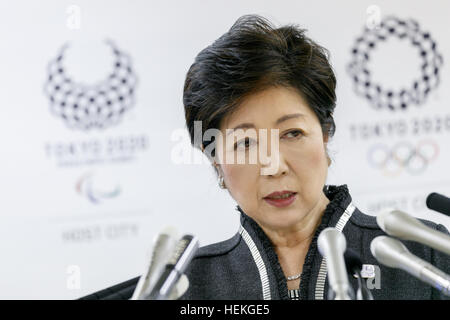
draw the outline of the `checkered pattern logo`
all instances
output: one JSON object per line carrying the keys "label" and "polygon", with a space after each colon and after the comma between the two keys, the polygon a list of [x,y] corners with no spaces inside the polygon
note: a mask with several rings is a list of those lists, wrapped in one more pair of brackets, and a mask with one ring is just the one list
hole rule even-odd
{"label": "checkered pattern logo", "polygon": [[94,128],[101,129],[111,126],[118,123],[124,113],[134,105],[134,97],[137,80],[136,76],[132,68],[130,57],[116,47],[110,40],[106,42],[111,48],[114,55],[114,64],[112,72],[103,80],[94,85],[86,85],[81,82],[75,82],[67,76],[63,64],[64,54],[68,48],[68,45],[64,45],[56,59],[50,61],[48,68],[47,79],[44,87],[44,91],[49,100],[50,104],[51,112],[55,115],[63,119],[69,127],[84,130],[89,130]]}
{"label": "checkered pattern logo", "polygon": [[[362,35],[357,38],[351,51],[352,59],[348,66],[347,71],[353,80],[355,93],[360,96],[365,97],[374,108],[379,109],[386,108],[392,110],[405,109],[411,105],[420,105],[424,103],[429,93],[439,85],[439,74],[443,64],[443,60],[442,56],[437,49],[437,43],[432,38],[429,32],[422,31],[418,23],[412,19],[402,20],[391,16],[383,19],[378,28],[374,28],[370,29],[366,27]],[[420,76],[415,79],[405,79],[405,83],[400,90],[392,90],[379,83],[375,83],[371,77],[372,73],[369,69],[368,64],[372,50],[379,46],[390,37],[395,37],[399,39],[407,39],[412,46],[412,48],[419,56],[422,63],[418,66],[412,66],[420,69]]]}

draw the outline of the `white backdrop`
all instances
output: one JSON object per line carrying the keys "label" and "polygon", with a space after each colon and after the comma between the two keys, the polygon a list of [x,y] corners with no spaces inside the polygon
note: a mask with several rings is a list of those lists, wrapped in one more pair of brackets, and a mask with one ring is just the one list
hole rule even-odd
{"label": "white backdrop", "polygon": [[[238,219],[235,204],[226,191],[218,188],[212,168],[207,164],[177,164],[172,155],[179,132],[185,130],[182,92],[185,75],[197,53],[227,31],[240,15],[252,13],[261,14],[277,24],[296,23],[309,30],[308,35],[329,50],[338,81],[336,118],[337,132],[330,147],[333,163],[329,171],[328,184],[348,184],[356,206],[374,216],[381,208],[396,206],[419,217],[450,225],[450,219],[425,208],[425,195],[434,191],[450,195],[450,181],[447,166],[450,161],[449,143],[450,123],[448,79],[449,73],[450,41],[447,35],[450,3],[442,1],[226,1],[18,1],[0,4],[0,37],[2,44],[0,55],[0,195],[0,249],[3,257],[0,269],[0,299],[74,299],[136,276],[142,272],[153,237],[166,225],[175,225],[181,233],[195,233],[204,245],[231,237],[237,231]],[[126,110],[120,113],[120,105],[113,105],[117,122],[105,127],[82,128],[89,112],[84,114],[81,105],[93,106],[85,97],[76,110],[58,104],[61,99],[45,90],[49,76],[55,81],[59,71],[48,64],[57,58],[64,45],[68,45],[60,62],[70,82],[64,84],[76,91],[73,83],[84,83],[86,93],[116,70],[116,81],[122,71],[128,78],[127,83],[118,83],[116,91],[124,90]],[[434,81],[425,99],[411,100],[401,109],[390,110],[384,99],[378,108],[355,89],[372,90],[371,98],[387,91],[399,92],[418,78],[415,92],[424,92],[430,82]],[[365,52],[371,57],[363,64],[369,73],[356,88],[350,63]],[[359,41],[366,26],[387,36],[370,46],[371,33]],[[422,60],[431,57],[434,67],[426,81],[421,73]],[[125,62],[114,70],[115,56],[106,42],[111,39]],[[392,30],[376,28],[380,22],[392,15],[398,19]],[[73,119],[75,110],[79,120],[65,121],[61,114]],[[380,91],[363,83],[380,84]],[[411,37],[427,49],[411,43]],[[406,37],[400,37],[402,28],[406,29]],[[129,83],[135,75],[137,83]],[[51,95],[56,101],[52,108]]]}

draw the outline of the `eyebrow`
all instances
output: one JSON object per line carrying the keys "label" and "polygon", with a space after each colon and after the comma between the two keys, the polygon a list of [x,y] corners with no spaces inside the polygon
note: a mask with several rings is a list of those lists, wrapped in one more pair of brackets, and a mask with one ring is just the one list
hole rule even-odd
{"label": "eyebrow", "polygon": [[[296,113],[292,114],[288,114],[283,116],[276,120],[274,124],[277,125],[278,125],[281,123],[290,119],[297,118],[303,118],[306,116],[303,114],[299,113]],[[255,128],[254,124],[252,123],[242,123],[232,129],[227,135],[231,133],[235,130],[240,129]]]}

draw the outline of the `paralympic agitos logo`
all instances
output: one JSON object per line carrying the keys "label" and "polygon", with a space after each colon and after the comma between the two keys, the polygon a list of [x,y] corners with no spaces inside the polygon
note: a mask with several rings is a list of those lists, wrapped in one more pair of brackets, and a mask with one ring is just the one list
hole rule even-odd
{"label": "paralympic agitos logo", "polygon": [[76,190],[78,194],[86,197],[91,203],[96,204],[102,203],[103,200],[114,198],[118,197],[121,193],[121,188],[119,184],[109,184],[109,188],[101,188],[97,185],[95,177],[97,176],[90,172],[85,174],[77,181],[76,186]]}
{"label": "paralympic agitos logo", "polygon": [[114,63],[112,71],[101,81],[95,84],[86,84],[81,81],[75,81],[68,76],[63,65],[64,59],[64,55],[69,46],[67,44],[63,46],[56,58],[50,61],[47,72],[47,78],[44,87],[44,91],[49,100],[50,108],[52,113],[64,120],[69,127],[83,130],[87,130],[95,128],[102,129],[118,123],[122,117],[122,115],[134,105],[134,98],[137,81],[137,79],[131,63],[131,58],[117,47],[111,40],[105,41],[111,48],[114,58]]}
{"label": "paralympic agitos logo", "polygon": [[[347,67],[348,73],[353,80],[354,90],[356,94],[367,99],[370,104],[376,109],[402,110],[407,108],[411,105],[420,105],[425,102],[430,92],[438,87],[440,80],[440,73],[443,63],[443,56],[438,52],[437,43],[428,32],[421,30],[418,22],[412,19],[403,20],[390,16],[381,20],[380,25],[376,28],[372,28],[366,27],[363,32],[355,41],[351,51],[352,57],[350,62]],[[401,88],[396,90],[387,87],[381,83],[377,83],[373,78],[373,70],[370,70],[369,64],[373,50],[378,47],[383,46],[383,43],[392,38],[398,41],[405,39],[412,46],[411,50],[411,54],[419,54],[420,65],[412,65],[411,68],[417,68],[419,72],[419,76],[413,79],[404,79]],[[403,57],[391,57],[394,59],[400,59]]]}

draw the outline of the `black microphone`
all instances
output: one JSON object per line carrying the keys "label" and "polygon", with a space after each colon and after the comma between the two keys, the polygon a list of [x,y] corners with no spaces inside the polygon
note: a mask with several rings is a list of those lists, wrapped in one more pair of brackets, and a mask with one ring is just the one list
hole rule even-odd
{"label": "black microphone", "polygon": [[363,266],[362,262],[358,254],[354,250],[347,248],[344,254],[344,258],[347,270],[352,273],[357,275],[358,283],[359,288],[356,296],[357,300],[373,300],[373,297],[370,291],[367,287],[361,275],[361,271]]}
{"label": "black microphone", "polygon": [[131,297],[136,286],[140,278],[141,277],[136,277],[131,279],[104,289],[82,297],[77,300],[127,300]]}
{"label": "black microphone", "polygon": [[179,241],[172,256],[167,263],[164,270],[160,276],[156,281],[154,287],[148,295],[144,297],[144,299],[155,300],[163,300],[168,299],[174,287],[177,283],[192,260],[199,246],[199,242],[197,238],[191,235],[184,235]]}
{"label": "black microphone", "polygon": [[426,199],[426,206],[430,209],[439,212],[448,216],[450,216],[450,198],[447,197],[441,194],[434,192],[428,195]]}

